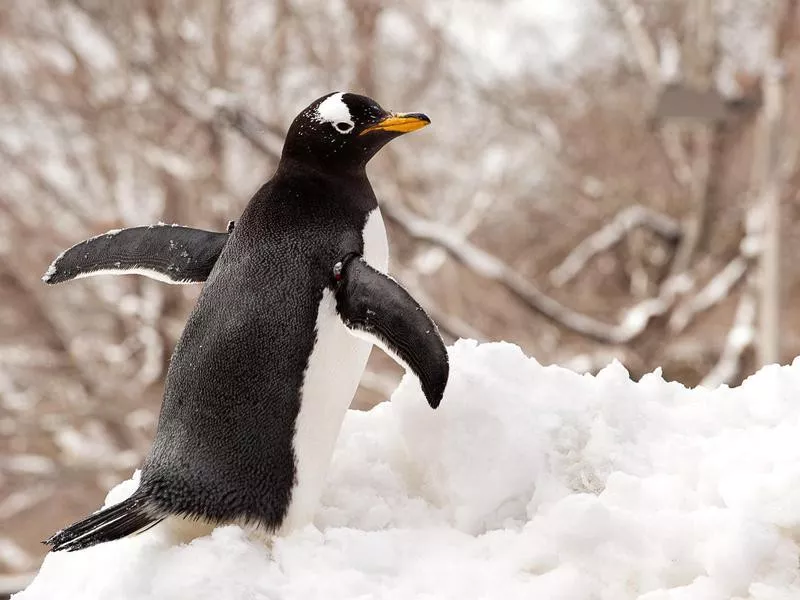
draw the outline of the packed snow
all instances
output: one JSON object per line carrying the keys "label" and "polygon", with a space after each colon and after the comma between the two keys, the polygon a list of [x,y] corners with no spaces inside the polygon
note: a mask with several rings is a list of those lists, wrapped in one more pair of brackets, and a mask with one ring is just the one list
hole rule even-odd
{"label": "packed snow", "polygon": [[[620,364],[612,364],[595,376],[581,375],[556,366],[543,367],[511,344],[460,341],[451,348],[451,380],[441,407],[430,410],[415,380],[407,375],[390,400],[367,412],[350,412],[346,418],[314,525],[269,543],[249,538],[244,530],[230,525],[185,546],[168,547],[158,530],[75,553],[49,554],[36,580],[14,600],[195,598],[238,599],[471,598],[573,600],[725,600],[730,599],[787,600],[800,598],[798,564],[800,533],[800,359],[791,366],[765,368],[737,388],[687,389],[651,373],[634,383]],[[118,502],[136,487],[135,478],[112,490],[106,502]]]}

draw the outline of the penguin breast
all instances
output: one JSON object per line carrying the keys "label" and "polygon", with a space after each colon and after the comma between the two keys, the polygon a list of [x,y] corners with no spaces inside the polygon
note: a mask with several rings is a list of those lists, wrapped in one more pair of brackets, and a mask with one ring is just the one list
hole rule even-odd
{"label": "penguin breast", "polygon": [[[300,409],[296,420],[293,444],[296,473],[290,504],[281,528],[284,533],[303,526],[311,521],[317,506],[335,444],[343,419],[356,391],[373,344],[352,335],[342,322],[335,309],[336,302],[332,290],[324,289],[318,309],[316,324],[316,338],[304,376],[300,397]],[[385,228],[380,212],[377,208],[369,214],[362,232],[365,260],[383,273],[388,265],[388,246]]]}

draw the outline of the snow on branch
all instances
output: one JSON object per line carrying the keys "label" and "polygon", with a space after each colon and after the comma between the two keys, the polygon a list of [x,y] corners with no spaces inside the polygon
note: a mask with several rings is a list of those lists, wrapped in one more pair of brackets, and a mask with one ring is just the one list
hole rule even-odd
{"label": "snow on branch", "polygon": [[728,297],[731,291],[744,277],[748,270],[749,261],[741,255],[732,260],[718,273],[696,294],[690,299],[678,306],[670,318],[669,326],[671,330],[676,333],[682,332],[698,314],[709,309]]}
{"label": "snow on branch", "polygon": [[755,338],[755,324],[757,312],[757,304],[755,296],[751,289],[741,295],[734,319],[733,325],[727,335],[725,345],[718,361],[707,375],[701,380],[701,385],[712,388],[731,383],[741,369],[741,358],[746,349],[752,344]]}
{"label": "snow on branch", "polygon": [[[216,118],[226,123],[237,131],[254,146],[277,161],[280,157],[285,132],[267,124],[254,115],[243,110],[236,105],[217,106]],[[265,141],[265,133],[271,133],[271,144]]]}
{"label": "snow on branch", "polygon": [[624,328],[612,326],[572,310],[542,292],[506,263],[485,251],[478,248],[446,226],[417,217],[405,209],[392,205],[384,205],[383,210],[385,218],[399,226],[415,239],[427,241],[441,247],[453,258],[476,274],[499,283],[532,310],[555,323],[575,332],[602,343],[613,344],[625,343],[632,339]]}
{"label": "snow on branch", "polygon": [[642,334],[652,319],[665,314],[673,308],[679,298],[690,290],[693,284],[692,279],[685,275],[668,278],[662,285],[658,296],[646,299],[626,310],[622,322],[619,327],[621,334],[627,342]]}
{"label": "snow on branch", "polygon": [[626,30],[640,67],[649,84],[654,88],[659,86],[661,78],[661,68],[656,45],[651,38],[643,24],[642,9],[632,0],[612,0],[612,5],[620,18]]}
{"label": "snow on branch", "polygon": [[[424,289],[418,281],[418,275],[408,268],[400,275],[403,283],[425,309],[437,325],[441,333],[455,341],[460,338],[481,341],[489,340],[489,336],[479,331],[473,326],[455,315],[449,313],[440,307]],[[439,246],[435,247],[443,252]]]}
{"label": "snow on branch", "polygon": [[270,133],[272,138],[276,138],[273,129],[255,116],[243,110],[228,96],[224,102],[220,101],[221,95],[218,89],[216,94],[207,94],[205,98],[174,92],[153,73],[149,65],[131,61],[128,65],[138,73],[148,78],[155,92],[163,99],[189,117],[208,126],[219,124],[228,126],[236,131],[256,148],[276,161],[280,158],[281,142],[269,143],[265,138],[265,133]]}
{"label": "snow on branch", "polygon": [[585,239],[556,267],[551,271],[549,277],[552,284],[560,287],[572,280],[586,265],[594,256],[614,246],[633,230],[639,227],[647,227],[669,241],[677,241],[682,235],[681,225],[677,220],[648,208],[640,205],[634,205],[624,209],[617,214],[612,221]]}
{"label": "snow on branch", "polygon": [[[634,52],[639,67],[652,90],[660,90],[663,84],[662,78],[665,69],[659,58],[658,46],[648,32],[643,22],[643,9],[633,0],[610,0],[609,5],[620,18]],[[660,138],[661,145],[667,158],[671,163],[673,175],[676,181],[685,187],[690,188],[693,178],[693,173],[687,153],[680,141],[680,131],[675,124],[666,123]],[[676,77],[673,72],[672,78]]]}
{"label": "snow on branch", "polygon": [[[480,192],[475,194],[466,212],[453,224],[452,228],[464,237],[470,235],[479,225],[484,215],[492,205],[492,199],[489,194]],[[444,263],[447,254],[440,248],[435,246],[419,252],[411,262],[423,274],[429,276],[437,272]]]}
{"label": "snow on branch", "polygon": [[[229,126],[237,131],[256,148],[276,161],[280,158],[283,133],[275,127],[269,126],[252,114],[242,109],[238,104],[236,94],[214,87],[205,94],[195,93],[186,94],[186,89],[181,89],[180,93],[172,89],[171,78],[163,77],[153,70],[153,66],[141,61],[129,59],[125,52],[118,52],[118,57],[127,67],[147,79],[156,93],[163,99],[186,115],[208,126],[213,126],[218,123]],[[75,0],[70,0],[70,4],[93,22],[98,31],[102,32],[111,46],[116,47],[116,40],[105,21],[93,11]],[[269,143],[265,138],[265,133],[270,134],[273,143]]]}

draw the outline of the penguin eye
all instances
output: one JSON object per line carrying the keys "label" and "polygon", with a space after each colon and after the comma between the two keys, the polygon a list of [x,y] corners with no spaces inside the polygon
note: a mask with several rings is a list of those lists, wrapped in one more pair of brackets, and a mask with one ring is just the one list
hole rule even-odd
{"label": "penguin eye", "polygon": [[353,129],[354,125],[353,123],[345,122],[337,122],[333,125],[337,131],[341,133],[349,133]]}

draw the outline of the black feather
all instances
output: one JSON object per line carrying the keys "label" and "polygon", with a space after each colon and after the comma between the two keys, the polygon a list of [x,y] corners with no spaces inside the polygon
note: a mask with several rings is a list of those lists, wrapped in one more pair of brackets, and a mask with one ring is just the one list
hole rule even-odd
{"label": "black feather", "polygon": [[43,281],[48,284],[57,284],[100,271],[123,272],[138,269],[162,276],[176,283],[199,283],[207,279],[228,239],[231,224],[228,232],[221,233],[174,225],[161,224],[113,231],[83,241],[66,250],[54,260],[43,277]]}
{"label": "black feather", "polygon": [[349,328],[362,331],[374,336],[407,364],[420,381],[421,387],[431,407],[437,408],[442,399],[449,376],[449,366],[447,350],[435,324],[411,295],[394,280],[372,268],[364,260],[349,256],[334,265],[334,278],[336,282],[336,307],[344,322]]}
{"label": "black feather", "polygon": [[102,510],[56,533],[43,543],[51,546],[52,551],[71,551],[83,549],[101,543],[116,540],[145,530],[160,522],[164,517],[157,514],[148,500],[141,496],[135,494],[129,498],[117,504]]}

